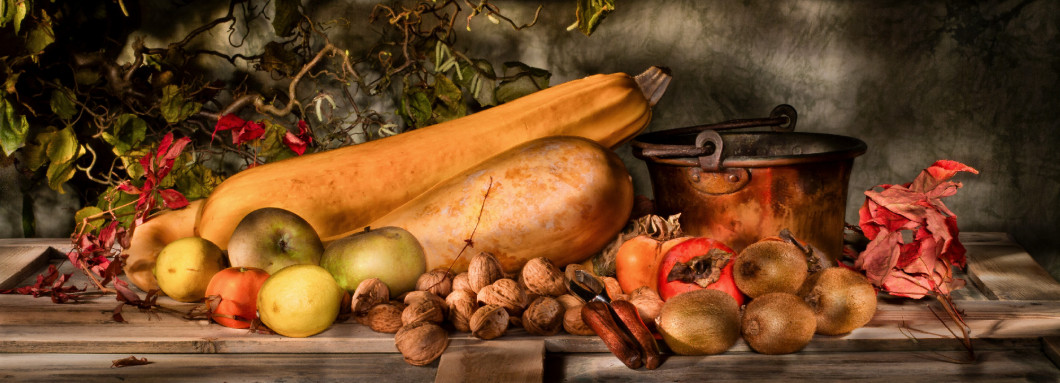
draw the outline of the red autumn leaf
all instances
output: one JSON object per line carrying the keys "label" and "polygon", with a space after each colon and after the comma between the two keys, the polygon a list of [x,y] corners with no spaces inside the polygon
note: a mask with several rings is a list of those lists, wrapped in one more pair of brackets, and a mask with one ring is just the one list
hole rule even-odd
{"label": "red autumn leaf", "polygon": [[[959,243],[956,216],[942,202],[942,198],[954,195],[962,184],[949,180],[960,171],[978,173],[975,169],[955,161],[942,160],[937,162],[920,173],[913,182],[901,185],[881,185],[865,192],[867,198],[859,212],[859,226],[870,241],[865,250],[857,256],[855,267],[863,271],[872,283],[890,294],[918,299],[930,293],[946,294],[963,285],[963,281],[953,278],[952,267],[965,267],[965,248]],[[902,233],[908,231],[912,233],[912,239],[907,243]]]}
{"label": "red autumn leaf", "polygon": [[263,124],[251,121],[249,121],[241,127],[233,130],[233,144],[237,145],[249,141],[257,139],[263,136],[265,132],[265,129]]}
{"label": "red autumn leaf", "polygon": [[287,131],[282,141],[293,151],[299,155],[303,155],[308,145],[314,141],[305,120],[298,120],[299,133],[296,135]]}
{"label": "red autumn leaf", "polygon": [[178,191],[174,189],[165,189],[160,191],[165,206],[170,209],[179,209],[189,205],[188,201],[184,195]]}
{"label": "red autumn leaf", "polygon": [[225,114],[219,119],[211,136],[211,142],[218,131],[223,131],[235,129],[243,126],[246,122],[246,121],[233,114]]}

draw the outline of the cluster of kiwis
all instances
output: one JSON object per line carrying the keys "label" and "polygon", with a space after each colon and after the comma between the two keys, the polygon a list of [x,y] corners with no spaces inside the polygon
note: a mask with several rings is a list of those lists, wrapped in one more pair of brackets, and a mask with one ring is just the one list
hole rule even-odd
{"label": "cluster of kiwis", "polygon": [[741,336],[754,351],[765,354],[783,354],[796,352],[804,348],[816,334],[841,335],[865,325],[875,314],[877,292],[867,279],[858,272],[842,267],[812,267],[806,250],[792,242],[780,239],[768,238],[748,246],[734,259],[733,276],[738,289],[752,300],[742,310],[729,294],[717,290],[705,289],[681,294],[668,300],[660,313],[658,327],[665,342],[675,353],[689,355],[709,355],[723,352],[732,346]]}

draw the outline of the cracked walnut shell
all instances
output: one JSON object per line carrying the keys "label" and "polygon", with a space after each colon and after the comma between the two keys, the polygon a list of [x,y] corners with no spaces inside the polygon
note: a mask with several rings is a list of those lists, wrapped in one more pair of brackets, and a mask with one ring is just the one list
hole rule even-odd
{"label": "cracked walnut shell", "polygon": [[371,278],[363,280],[359,283],[352,297],[351,310],[355,315],[362,315],[367,313],[373,306],[389,301],[389,289],[387,285],[378,278]]}

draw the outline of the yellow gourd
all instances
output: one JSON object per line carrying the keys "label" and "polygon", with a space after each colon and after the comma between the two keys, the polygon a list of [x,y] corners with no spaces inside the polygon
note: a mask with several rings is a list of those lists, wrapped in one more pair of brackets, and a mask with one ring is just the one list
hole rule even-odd
{"label": "yellow gourd", "polygon": [[[489,252],[497,258],[506,272],[516,272],[531,258],[546,257],[560,267],[583,260],[606,246],[626,224],[633,205],[632,180],[623,163],[610,149],[584,138],[567,136],[537,139],[504,152],[438,185],[372,223],[372,227],[399,226],[411,232],[422,244],[427,260],[427,270],[452,267],[453,273],[465,271],[471,258],[480,252]],[[328,242],[359,231],[355,230],[323,240]],[[464,251],[467,239],[473,244]]]}

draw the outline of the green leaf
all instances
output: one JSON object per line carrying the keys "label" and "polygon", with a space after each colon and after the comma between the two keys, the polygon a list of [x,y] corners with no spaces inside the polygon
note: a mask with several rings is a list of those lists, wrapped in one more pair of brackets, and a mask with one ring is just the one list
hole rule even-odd
{"label": "green leaf", "polygon": [[176,85],[168,85],[163,88],[163,95],[160,104],[162,114],[168,123],[176,123],[184,120],[198,112],[202,108],[202,103],[192,102],[188,102],[185,93]]}
{"label": "green leaf", "polygon": [[5,93],[0,92],[0,145],[5,155],[9,156],[16,150],[24,146],[29,129],[29,125],[24,115],[19,114],[14,110],[14,105],[7,100]]}
{"label": "green leaf", "polygon": [[104,131],[100,136],[113,147],[113,152],[117,155],[121,156],[140,145],[146,136],[147,124],[144,120],[137,116],[132,114],[122,114],[116,118],[109,131]]}
{"label": "green leaf", "polygon": [[76,104],[73,102],[75,97],[69,89],[64,88],[51,91],[50,105],[52,112],[61,118],[61,119],[68,120],[74,117],[77,113]]}
{"label": "green leaf", "polygon": [[456,82],[470,93],[471,97],[482,107],[497,105],[494,91],[497,82],[494,78],[496,74],[492,66],[487,60],[481,59],[475,59],[474,66],[466,65],[461,67],[461,75]]}
{"label": "green leaf", "polygon": [[272,121],[264,120],[266,132],[261,140],[262,144],[259,155],[265,158],[267,162],[275,162],[284,159],[296,156],[296,154],[283,142],[283,138],[287,132],[287,129],[280,125],[270,122]]}
{"label": "green leaf", "polygon": [[79,145],[76,136],[71,128],[67,127],[54,133],[45,147],[47,156],[50,162],[49,166],[46,173],[49,185],[52,189],[63,194],[62,184],[71,179],[76,171],[75,161],[84,153],[84,149]]}
{"label": "green leaf", "polygon": [[135,218],[135,202],[139,196],[126,193],[119,190],[112,186],[108,188],[98,200],[96,207],[104,211],[113,210],[110,214],[117,218],[119,224],[126,227],[130,226]]}
{"label": "green leaf", "polygon": [[432,123],[438,123],[462,117],[466,114],[466,105],[463,101],[461,90],[453,81],[443,74],[435,75],[434,98],[439,101],[432,109]]}
{"label": "green leaf", "polygon": [[101,79],[100,74],[94,70],[85,68],[81,68],[74,72],[74,78],[75,82],[79,85],[92,85],[98,83]]}
{"label": "green leaf", "polygon": [[[201,164],[196,162],[191,162],[179,170],[179,173],[175,174],[171,173],[171,177],[176,175],[174,187],[182,193],[189,201],[199,199],[206,198],[212,191],[217,186],[223,181],[223,178],[215,174],[212,170]],[[293,156],[293,152],[288,149],[287,151]]]}
{"label": "green leaf", "polygon": [[298,9],[300,5],[300,0],[277,0],[275,3],[275,15],[272,22],[274,30],[277,36],[284,37],[291,35],[298,24],[302,16]]}
{"label": "green leaf", "polygon": [[411,93],[406,93],[401,101],[403,115],[410,119],[415,127],[421,127],[427,124],[431,117],[432,103],[428,95],[421,90],[416,90]]}
{"label": "green leaf", "polygon": [[545,70],[531,67],[521,63],[515,62],[504,63],[505,77],[510,79],[502,81],[495,91],[496,100],[500,103],[505,103],[534,92],[544,89],[548,87],[551,73]]}
{"label": "green leaf", "polygon": [[83,229],[80,227],[85,219],[103,212],[103,210],[95,206],[88,206],[78,210],[75,214],[74,219],[76,231],[81,232],[87,232],[99,230],[103,224],[103,219],[98,218],[84,223],[87,224],[87,228]]}
{"label": "green leaf", "polygon": [[140,179],[145,173],[143,168],[139,161],[139,159],[145,155],[147,155],[152,148],[148,146],[149,147],[143,147],[125,152],[124,154],[120,156],[125,169],[131,179]]}
{"label": "green leaf", "polygon": [[611,13],[615,10],[614,0],[577,0],[576,17],[579,29],[584,35],[589,36],[594,32],[602,21]]}
{"label": "green leaf", "polygon": [[50,16],[46,12],[42,12],[40,17],[34,27],[29,33],[26,38],[26,48],[32,55],[36,55],[42,52],[48,46],[55,41],[55,37]]}
{"label": "green leaf", "polygon": [[54,126],[48,126],[35,133],[31,133],[33,138],[26,141],[26,145],[20,150],[22,156],[23,164],[31,171],[35,171],[48,162],[46,147],[52,136],[58,131]]}

